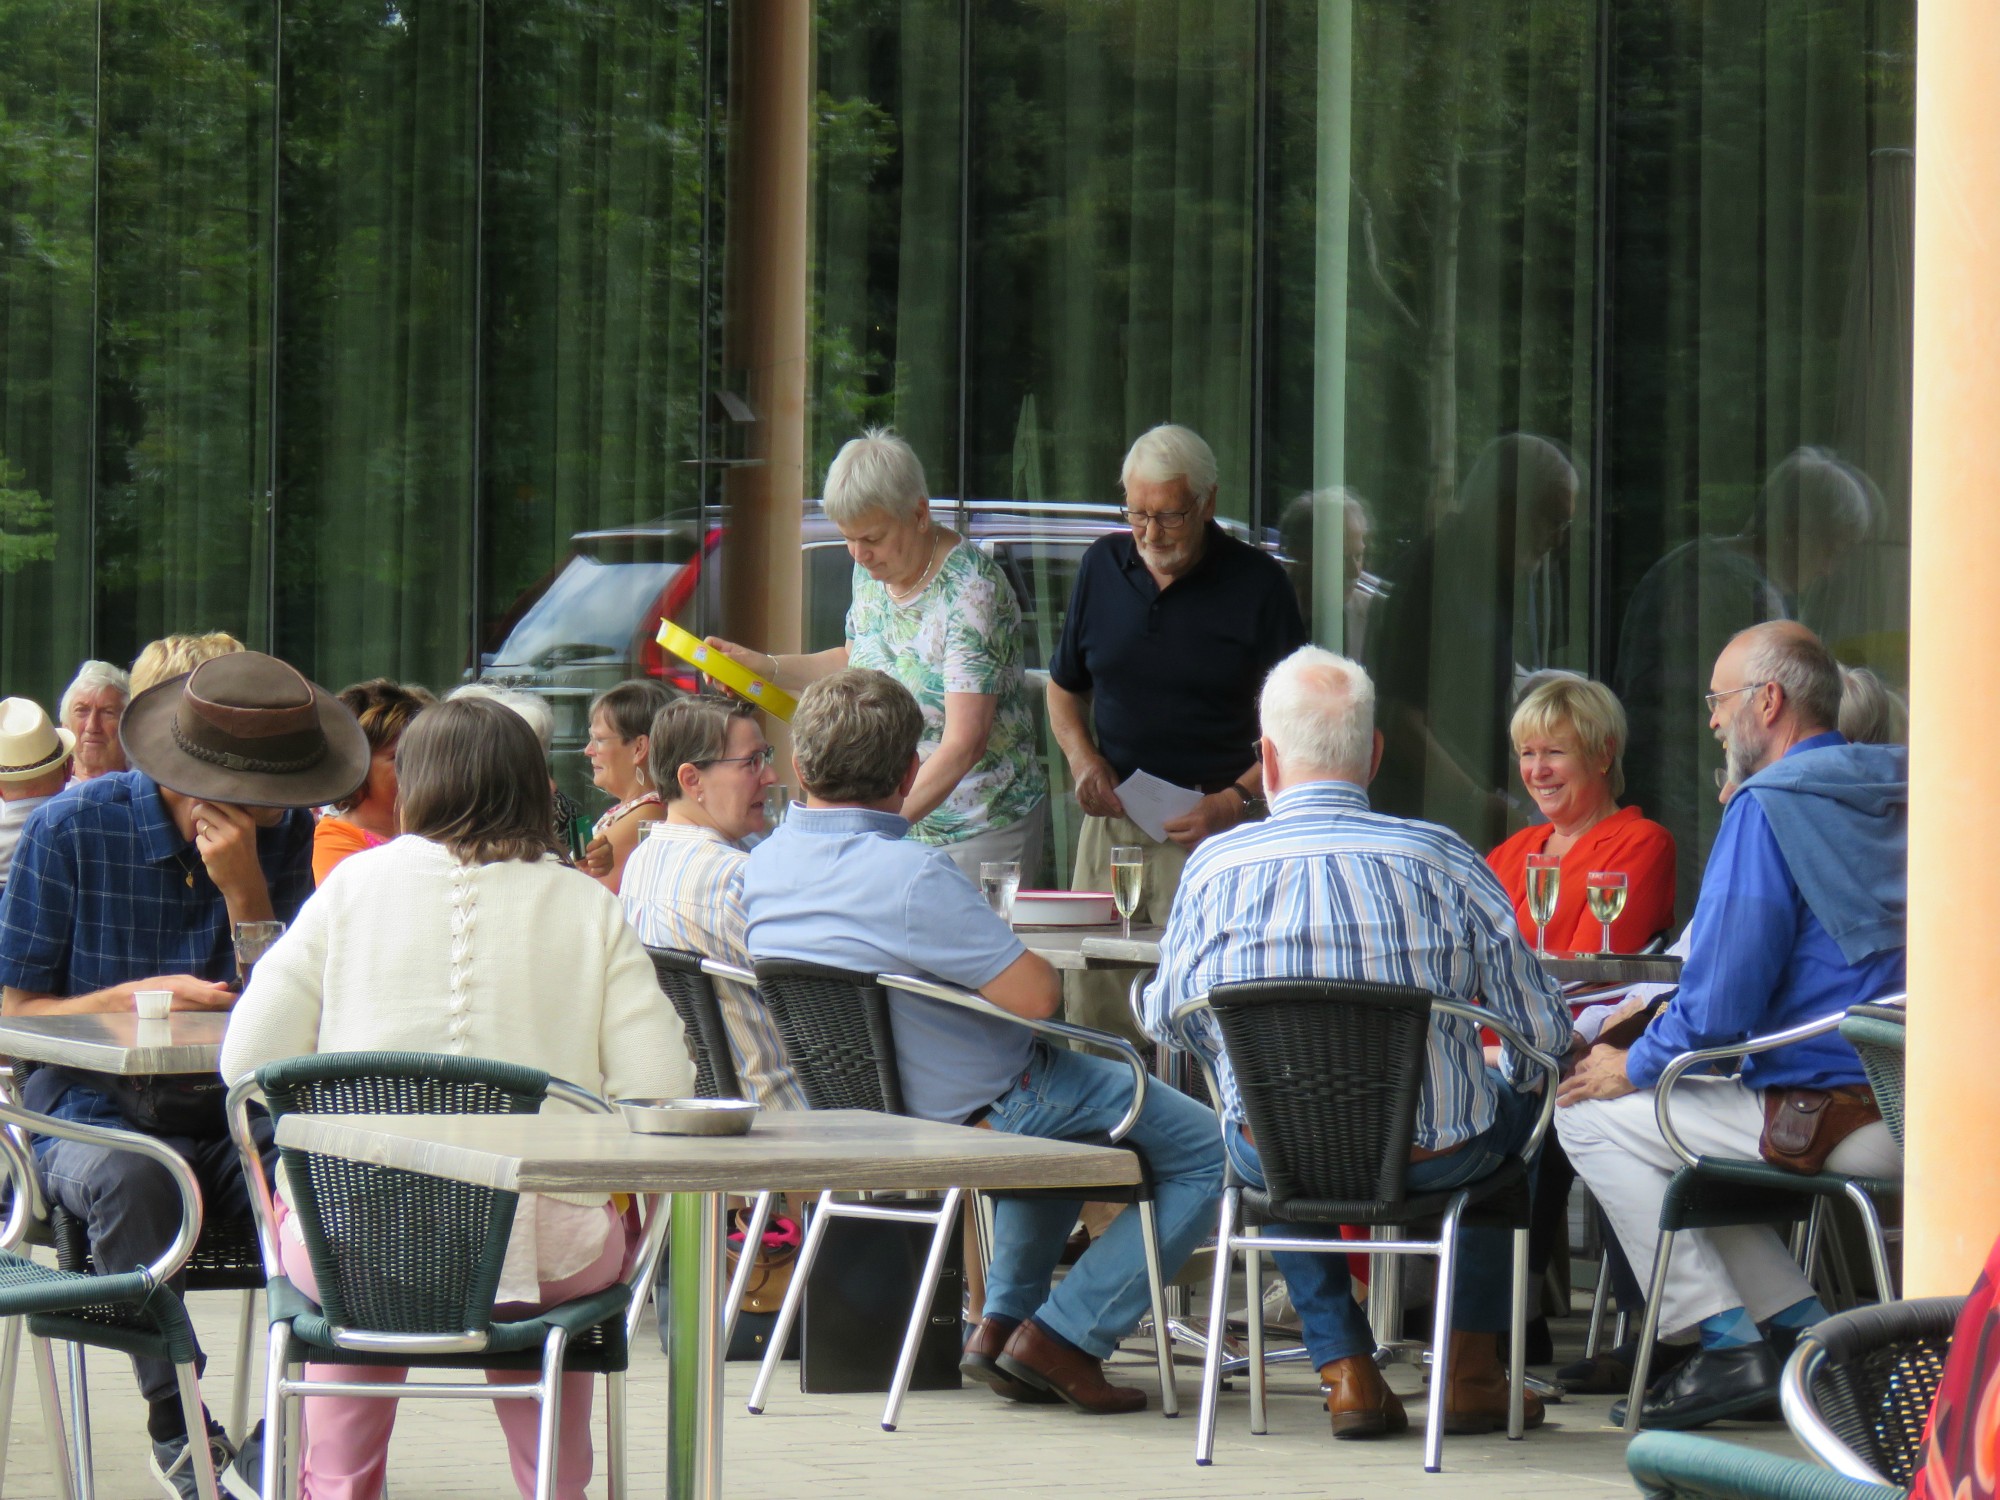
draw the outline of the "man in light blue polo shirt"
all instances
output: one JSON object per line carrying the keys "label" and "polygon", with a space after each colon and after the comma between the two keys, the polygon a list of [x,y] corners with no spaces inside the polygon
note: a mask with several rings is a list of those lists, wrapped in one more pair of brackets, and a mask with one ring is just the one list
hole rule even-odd
{"label": "man in light blue polo shirt", "polygon": [[[808,687],[792,722],[795,769],[808,801],[749,856],[743,887],[747,946],[753,957],[809,961],[865,973],[910,972],[976,991],[1003,1011],[1040,1020],[1059,1010],[1062,989],[1054,969],[1026,949],[943,852],[912,840],[899,810],[918,772],[922,714],[905,688],[881,672],[848,668]],[[996,1206],[993,1264],[987,1268],[985,1316],[967,1344],[961,1369],[1016,1401],[1062,1400],[1093,1414],[1143,1410],[1145,1392],[1106,1383],[1101,1363],[1136,1323],[1148,1300],[1141,1230],[1135,1214],[1120,1215],[1052,1292],[1051,1279],[1077,1214],[1077,1202],[1002,1199]],[[1046,1046],[1024,1027],[924,998],[891,992],[891,1017],[906,1106],[920,1117],[1054,1139],[1106,1132],[1122,1117],[1133,1095],[1129,1069],[1102,1058]],[[1128,1140],[1145,1152],[1153,1172],[1162,1268],[1172,1276],[1200,1240],[1220,1192],[1222,1158],[1218,1125],[1211,1111],[1156,1083]]]}

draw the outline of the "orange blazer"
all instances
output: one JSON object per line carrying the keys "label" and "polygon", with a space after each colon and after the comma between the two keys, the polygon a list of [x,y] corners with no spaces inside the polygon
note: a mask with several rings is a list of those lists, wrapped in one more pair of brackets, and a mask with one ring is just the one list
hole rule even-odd
{"label": "orange blazer", "polygon": [[[1602,928],[1588,910],[1585,879],[1592,871],[1621,871],[1627,875],[1627,901],[1622,915],[1612,926],[1613,949],[1621,953],[1637,953],[1654,934],[1672,930],[1676,884],[1676,848],[1666,828],[1646,819],[1636,806],[1623,808],[1585,832],[1562,858],[1557,905],[1546,930],[1550,952],[1598,951]],[[1532,944],[1537,932],[1526,901],[1526,858],[1542,851],[1555,829],[1542,823],[1521,830],[1491,852],[1486,859],[1513,902],[1522,934]]]}

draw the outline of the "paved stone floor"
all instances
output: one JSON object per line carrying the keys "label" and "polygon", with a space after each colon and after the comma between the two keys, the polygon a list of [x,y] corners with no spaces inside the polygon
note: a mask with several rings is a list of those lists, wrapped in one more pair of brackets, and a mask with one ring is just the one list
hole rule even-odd
{"label": "paved stone floor", "polygon": [[[1446,1439],[1444,1475],[1424,1476],[1417,1435],[1377,1443],[1332,1443],[1310,1377],[1293,1366],[1273,1375],[1269,1435],[1256,1439],[1247,1432],[1247,1397],[1240,1388],[1223,1396],[1215,1466],[1198,1470],[1192,1460],[1195,1371],[1182,1374],[1183,1417],[1087,1418],[1067,1410],[1013,1406],[978,1388],[910,1396],[897,1434],[879,1430],[880,1397],[803,1397],[790,1367],[779,1375],[766,1416],[752,1417],[742,1408],[752,1368],[733,1363],[727,1373],[725,1486],[731,1496],[950,1497],[969,1495],[1201,1497],[1266,1496],[1363,1497],[1407,1496],[1586,1497],[1634,1494],[1623,1465],[1624,1437],[1606,1424],[1609,1397],[1576,1398],[1550,1409],[1548,1424],[1517,1445],[1498,1437]],[[395,1498],[513,1494],[492,1408],[483,1402],[407,1404],[399,1419],[389,1470]],[[156,1493],[146,1467],[140,1408],[124,1359],[94,1353],[90,1365],[98,1482],[102,1500],[133,1500]],[[659,1495],[664,1485],[665,1370],[650,1323],[630,1383],[634,1494]],[[3,1488],[9,1497],[53,1496],[34,1383],[23,1368]],[[227,1410],[234,1367],[234,1300],[214,1293],[194,1298],[194,1316],[213,1354],[205,1394],[216,1411]],[[1782,1427],[1715,1428],[1716,1434],[1774,1451],[1797,1451]],[[1150,1364],[1134,1361],[1124,1377],[1154,1389]],[[1400,1369],[1393,1380],[1405,1392],[1418,1389],[1418,1377]],[[1564,1324],[1558,1335],[1572,1343],[1581,1332]]]}

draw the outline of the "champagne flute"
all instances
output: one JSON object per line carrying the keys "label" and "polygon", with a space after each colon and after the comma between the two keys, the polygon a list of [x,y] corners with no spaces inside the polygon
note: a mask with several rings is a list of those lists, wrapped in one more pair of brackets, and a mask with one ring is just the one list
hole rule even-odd
{"label": "champagne flute", "polygon": [[1529,912],[1537,926],[1536,956],[1545,959],[1551,957],[1546,946],[1546,927],[1554,912],[1558,900],[1561,862],[1558,857],[1542,854],[1526,856],[1526,875]]}
{"label": "champagne flute", "polygon": [[1602,925],[1601,954],[1613,953],[1611,931],[1612,924],[1623,914],[1627,895],[1627,876],[1622,872],[1592,871],[1586,877],[1587,903],[1592,914]]}
{"label": "champagne flute", "polygon": [[1131,938],[1131,918],[1139,903],[1143,880],[1143,850],[1141,846],[1124,845],[1112,847],[1110,860],[1114,902],[1121,918],[1123,938]]}

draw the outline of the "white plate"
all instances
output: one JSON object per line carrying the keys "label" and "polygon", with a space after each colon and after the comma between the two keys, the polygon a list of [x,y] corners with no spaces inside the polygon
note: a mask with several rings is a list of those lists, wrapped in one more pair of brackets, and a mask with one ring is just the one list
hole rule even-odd
{"label": "white plate", "polygon": [[1014,899],[1012,918],[1017,925],[1034,926],[1096,926],[1112,924],[1118,920],[1115,901],[1109,893],[1018,890]]}

